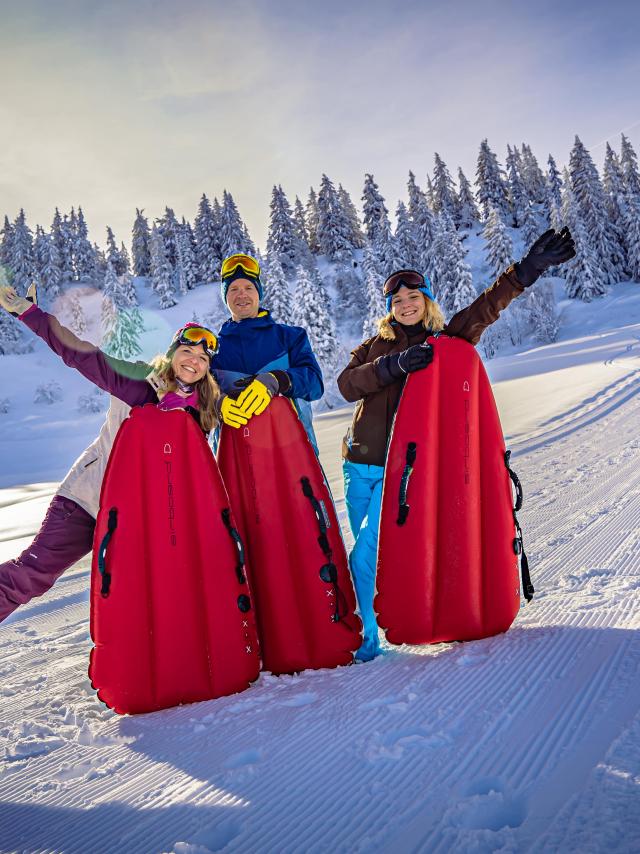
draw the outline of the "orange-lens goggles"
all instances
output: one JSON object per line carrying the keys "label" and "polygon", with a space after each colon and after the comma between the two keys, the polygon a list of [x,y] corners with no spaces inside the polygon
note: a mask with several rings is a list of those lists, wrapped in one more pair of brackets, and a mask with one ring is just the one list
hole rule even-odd
{"label": "orange-lens goggles", "polygon": [[233,274],[238,267],[241,267],[243,271],[253,278],[258,278],[260,275],[260,267],[258,261],[252,257],[244,254],[236,254],[224,259],[221,270],[221,279],[224,279]]}
{"label": "orange-lens goggles", "polygon": [[212,356],[217,352],[218,346],[218,340],[216,335],[206,328],[197,326],[192,326],[184,328],[180,333],[178,343],[194,344],[204,344],[206,350],[208,355]]}

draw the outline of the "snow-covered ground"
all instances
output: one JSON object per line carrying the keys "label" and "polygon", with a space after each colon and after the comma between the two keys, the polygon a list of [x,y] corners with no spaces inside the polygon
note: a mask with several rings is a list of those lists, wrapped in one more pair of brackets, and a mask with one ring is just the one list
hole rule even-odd
{"label": "snow-covered ground", "polygon": [[[526,494],[521,519],[537,594],[505,635],[472,643],[392,649],[370,664],[277,678],[267,674],[241,695],[138,717],[118,717],[98,703],[87,679],[89,560],[80,561],[45,596],[18,610],[0,629],[0,851],[36,852],[339,852],[640,851],[640,285],[621,285],[595,305],[566,304],[560,341],[495,359],[488,364],[504,426]],[[4,357],[2,365],[23,366],[22,382],[3,383],[3,394],[12,396],[12,410],[1,418],[0,560],[13,556],[29,541],[65,468],[98,430],[101,415],[78,415],[61,404],[32,405],[34,376],[45,373],[64,384],[65,400],[72,401],[87,388],[40,348],[33,355]],[[338,448],[351,411],[342,408],[316,419],[321,455],[344,519]]]}

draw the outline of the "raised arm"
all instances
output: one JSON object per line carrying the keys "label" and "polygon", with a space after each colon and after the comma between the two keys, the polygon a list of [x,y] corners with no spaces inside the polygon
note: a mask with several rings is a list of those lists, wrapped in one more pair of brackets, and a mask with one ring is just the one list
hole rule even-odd
{"label": "raised arm", "polygon": [[144,363],[133,363],[111,357],[92,344],[79,338],[51,315],[39,308],[36,303],[18,296],[12,288],[2,287],[0,291],[0,304],[3,308],[16,316],[39,337],[69,366],[77,370],[91,382],[131,406],[157,401],[156,394],[144,378],[150,371],[150,367]]}

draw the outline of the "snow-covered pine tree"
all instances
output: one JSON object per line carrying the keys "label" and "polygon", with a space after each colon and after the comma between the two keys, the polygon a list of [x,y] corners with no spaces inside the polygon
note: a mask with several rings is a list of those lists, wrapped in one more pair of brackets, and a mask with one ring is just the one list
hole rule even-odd
{"label": "snow-covered pine tree", "polygon": [[546,186],[544,176],[536,158],[529,145],[522,143],[521,164],[520,172],[526,195],[531,202],[535,204],[544,204],[546,197]]}
{"label": "snow-covered pine tree", "polygon": [[166,258],[175,274],[177,266],[177,239],[178,223],[174,211],[169,207],[165,207],[165,215],[161,218],[156,220],[156,224],[162,236],[165,249]]}
{"label": "snow-covered pine tree", "polygon": [[460,228],[472,229],[480,218],[480,214],[478,210],[471,185],[460,167],[458,170],[458,180],[459,190],[457,200],[457,221]]}
{"label": "snow-covered pine tree", "polygon": [[73,288],[69,298],[68,307],[71,317],[69,323],[70,328],[78,337],[82,337],[85,333],[87,328],[87,323],[85,314],[77,288]]}
{"label": "snow-covered pine tree", "polygon": [[636,197],[629,195],[627,201],[627,210],[625,224],[625,229],[627,248],[627,261],[629,273],[632,279],[637,282],[640,282],[640,196]]}
{"label": "snow-covered pine tree", "polygon": [[120,292],[120,285],[113,261],[108,261],[106,274],[103,286],[103,292],[101,308],[101,328],[103,349],[107,350],[116,328],[118,310],[116,300],[122,302],[122,296]]}
{"label": "snow-covered pine tree", "polygon": [[562,180],[554,158],[549,153],[547,174],[545,180],[547,193],[545,206],[550,226],[558,230],[560,229],[562,201]]}
{"label": "snow-covered pine tree", "polygon": [[222,260],[219,245],[219,232],[212,207],[204,192],[199,203],[198,211],[194,224],[194,230],[197,246],[197,258],[199,274],[199,280],[204,283],[212,283],[219,280],[219,273]]}
{"label": "snow-covered pine tree", "polygon": [[546,223],[542,221],[541,216],[536,207],[533,203],[528,202],[522,215],[522,232],[524,239],[525,245],[529,246],[534,243],[546,227]]}
{"label": "snow-covered pine tree", "polygon": [[433,213],[435,210],[435,192],[432,181],[429,175],[427,175],[426,182],[425,197],[430,209]]}
{"label": "snow-covered pine tree", "polygon": [[267,241],[267,252],[270,260],[278,259],[287,277],[293,276],[297,265],[301,260],[301,249],[290,205],[282,187],[273,185],[270,207],[270,222]]}
{"label": "snow-covered pine tree", "polygon": [[3,228],[0,232],[0,265],[9,266],[12,248],[13,234],[13,227],[7,215],[5,215]]}
{"label": "snow-covered pine tree", "polygon": [[117,247],[113,231],[110,226],[107,226],[107,238],[106,261],[112,265],[116,275],[120,275],[122,268],[122,262],[119,249]]}
{"label": "snow-covered pine tree", "polygon": [[25,341],[22,323],[3,310],[0,310],[0,355],[12,355],[22,353],[31,348]]}
{"label": "snow-covered pine tree", "polygon": [[329,311],[329,303],[328,296],[316,271],[311,273],[299,266],[296,273],[295,308],[295,324],[301,326],[306,329],[313,351],[326,377],[333,377],[336,365],[336,330]]}
{"label": "snow-covered pine tree", "polygon": [[398,269],[412,269],[420,271],[420,255],[415,230],[415,226],[404,203],[400,201],[397,206],[396,213],[396,228],[394,238],[394,266]]}
{"label": "snow-covered pine tree", "polygon": [[354,247],[350,241],[351,228],[346,214],[333,184],[326,174],[323,174],[317,202],[318,220],[317,240],[320,252],[333,261],[341,261],[351,260]]}
{"label": "snow-covered pine tree", "polygon": [[148,221],[144,214],[144,209],[140,209],[136,208],[136,217],[133,225],[132,234],[132,243],[133,271],[135,276],[146,277],[150,275],[150,258],[149,245],[150,233]]}
{"label": "snow-covered pine tree", "polygon": [[125,275],[131,273],[131,262],[129,254],[124,242],[121,242],[120,252],[121,266],[121,271],[120,275]]}
{"label": "snow-covered pine tree", "polygon": [[72,207],[72,218],[65,214],[63,217],[59,227],[60,239],[60,251],[63,282],[72,282],[77,280],[76,270],[74,264],[75,245],[76,237],[75,229],[76,229],[75,213]]}
{"label": "snow-covered pine tree", "polygon": [[369,246],[365,246],[362,260],[366,306],[365,307],[365,317],[362,332],[365,340],[378,334],[378,321],[386,315],[386,304],[382,291],[384,280],[377,266],[374,254]]}
{"label": "snow-covered pine tree", "polygon": [[556,340],[559,329],[559,324],[553,287],[551,283],[541,278],[532,286],[527,288],[523,296],[518,297],[518,302],[524,300],[524,308],[535,339],[541,343],[551,343]]}
{"label": "snow-covered pine tree", "polygon": [[437,235],[432,247],[436,277],[432,284],[435,288],[435,295],[446,317],[451,318],[455,313],[468,305],[475,299],[476,295],[473,285],[471,269],[465,260],[465,253],[453,220],[446,210],[436,218],[437,228]]}
{"label": "snow-covered pine tree", "polygon": [[43,291],[42,283],[42,271],[46,263],[48,255],[47,236],[43,229],[40,225],[36,225],[33,247],[34,266],[35,270],[34,275],[34,280],[37,284],[39,293]]}
{"label": "snow-covered pine tree", "polygon": [[511,239],[501,218],[497,207],[488,202],[488,214],[485,226],[483,230],[483,236],[486,242],[486,259],[494,276],[500,275],[513,261],[513,247]]}
{"label": "snow-covered pine tree", "polygon": [[620,163],[624,178],[625,187],[628,194],[640,200],[640,173],[638,169],[637,158],[636,154],[628,138],[621,134],[621,146]]}
{"label": "snow-covered pine tree", "polygon": [[293,215],[294,227],[298,240],[308,245],[308,238],[304,206],[299,198],[296,194]]}
{"label": "snow-covered pine tree", "polygon": [[11,243],[11,252],[8,265],[13,274],[13,285],[19,293],[24,293],[36,274],[36,268],[33,250],[33,237],[32,232],[26,222],[24,210],[20,209],[13,226],[13,235]]}
{"label": "snow-covered pine tree", "polygon": [[414,174],[410,170],[408,184],[408,213],[413,224],[416,241],[418,271],[431,277],[432,273],[433,261],[431,249],[436,229],[435,222],[435,217],[427,201],[425,194],[416,183]]}
{"label": "snow-covered pine tree", "polygon": [[521,173],[522,167],[522,161],[517,146],[512,149],[510,145],[507,145],[507,155],[506,162],[508,181],[508,191],[511,210],[511,223],[513,227],[521,227],[524,220],[524,213],[529,203],[528,194],[523,181]]}
{"label": "snow-covered pine tree", "polygon": [[383,197],[380,193],[372,174],[366,173],[362,198],[363,206],[363,214],[365,234],[371,245],[379,239],[381,230],[383,233],[383,240],[387,240],[386,235],[391,235],[391,230],[388,211]]}
{"label": "snow-covered pine tree", "polygon": [[292,300],[287,280],[279,257],[276,255],[268,260],[263,275],[265,290],[265,296],[263,302],[273,318],[277,322],[288,324],[292,324]]}
{"label": "snow-covered pine tree", "polygon": [[455,185],[446,165],[437,152],[436,152],[433,182],[433,201],[434,211],[439,214],[446,211],[455,222],[457,210]]}
{"label": "snow-covered pine tree", "polygon": [[482,219],[485,223],[489,216],[491,206],[495,207],[503,220],[507,221],[510,213],[507,189],[502,170],[495,154],[488,145],[488,140],[484,139],[481,144],[477,164],[476,176],[477,196],[482,215]]}
{"label": "snow-covered pine tree", "polygon": [[317,197],[315,190],[311,187],[305,210],[305,216],[306,230],[309,248],[313,254],[319,254],[320,250],[318,242],[318,231],[319,219]]}
{"label": "snow-covered pine tree", "polygon": [[619,281],[624,274],[624,259],[615,234],[608,220],[604,191],[596,168],[590,155],[577,135],[570,155],[569,166],[572,193],[580,222],[584,228],[586,238],[592,247],[597,269],[605,286]]}
{"label": "snow-covered pine tree", "polygon": [[589,303],[593,298],[604,295],[607,291],[602,276],[597,268],[597,260],[594,253],[581,217],[581,213],[573,192],[571,178],[566,168],[563,175],[562,204],[562,219],[569,226],[576,248],[576,256],[564,265],[565,271],[565,289],[568,297],[580,299]]}
{"label": "snow-covered pine tree", "polygon": [[44,234],[46,252],[43,250],[42,261],[39,272],[39,277],[41,286],[44,292],[50,300],[54,299],[61,293],[62,277],[61,261],[55,240],[51,234]]}
{"label": "snow-covered pine tree", "polygon": [[221,217],[221,240],[222,254],[224,258],[236,253],[255,253],[255,249],[247,238],[246,228],[243,223],[232,195],[224,189]]}
{"label": "snow-covered pine tree", "polygon": [[105,252],[94,242],[93,247],[96,259],[96,276],[98,281],[104,281],[104,277],[106,276],[107,266],[107,260]]}
{"label": "snow-covered pine tree", "polygon": [[106,339],[103,338],[102,347],[108,354],[120,359],[133,359],[141,354],[140,337],[145,328],[142,316],[138,308],[134,307],[129,309],[124,309],[117,312],[110,333]]}
{"label": "snow-covered pine tree", "polygon": [[169,308],[177,304],[173,278],[173,272],[166,255],[162,234],[154,223],[151,234],[150,241],[151,267],[151,285],[159,300],[160,308],[164,309]]}
{"label": "snow-covered pine tree", "polygon": [[349,236],[349,241],[354,248],[359,249],[363,248],[365,244],[365,239],[356,208],[348,192],[343,188],[342,184],[339,184],[337,194],[350,227]]}
{"label": "snow-covered pine tree", "polygon": [[179,287],[182,293],[194,288],[197,282],[198,268],[197,260],[193,249],[189,225],[183,217],[182,223],[178,228],[176,235],[177,265]]}
{"label": "snow-covered pine tree", "polygon": [[96,276],[96,261],[94,249],[88,238],[88,229],[82,208],[79,205],[76,221],[76,237],[73,249],[73,263],[79,281],[84,282],[92,281]]}
{"label": "snow-covered pine tree", "polygon": [[607,141],[603,173],[603,186],[605,194],[605,203],[610,225],[620,248],[625,262],[624,274],[628,274],[627,264],[626,264],[628,248],[626,237],[627,217],[627,195],[621,166],[617,155]]}

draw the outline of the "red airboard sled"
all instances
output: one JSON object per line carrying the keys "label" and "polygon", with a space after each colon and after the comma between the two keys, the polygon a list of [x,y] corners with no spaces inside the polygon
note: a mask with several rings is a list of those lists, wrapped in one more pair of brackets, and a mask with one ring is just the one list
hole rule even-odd
{"label": "red airboard sled", "polygon": [[228,497],[214,458],[195,420],[183,410],[166,412],[151,406],[134,409],[116,437],[104,478],[94,543],[91,590],[91,635],[94,643],[88,673],[101,701],[119,713],[141,713],[243,691],[259,675],[259,652],[251,600]]}
{"label": "red airboard sled", "polygon": [[434,349],[434,362],[426,369],[409,375],[395,418],[385,470],[377,570],[377,595],[374,602],[379,624],[392,644],[420,644],[487,637],[508,630],[520,607],[520,586],[511,483],[505,460],[505,445],[496,405],[484,366],[472,345],[460,339],[441,336],[428,339]]}
{"label": "red airboard sled", "polygon": [[262,414],[253,417],[244,428],[222,427],[217,459],[248,551],[253,595],[264,669],[277,673],[290,673],[310,668],[333,667],[350,663],[361,642],[361,622],[354,612],[356,605],[345,549],[332,499],[317,457],[291,401],[277,396]]}

